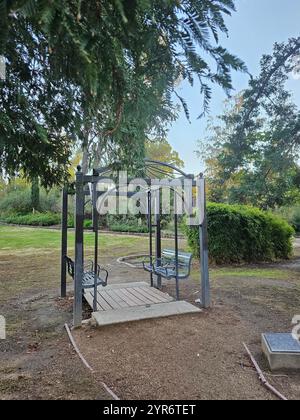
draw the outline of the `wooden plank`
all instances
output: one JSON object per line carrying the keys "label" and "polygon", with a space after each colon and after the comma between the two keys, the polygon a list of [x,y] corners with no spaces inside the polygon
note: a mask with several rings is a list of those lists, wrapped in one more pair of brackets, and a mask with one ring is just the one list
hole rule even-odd
{"label": "wooden plank", "polygon": [[159,289],[148,287],[150,288],[146,288],[147,292],[148,293],[152,295],[161,299],[161,302],[167,302],[174,301],[174,298],[169,295],[158,290]]}
{"label": "wooden plank", "polygon": [[170,301],[171,300],[167,298],[163,296],[163,297],[158,294],[154,293],[156,289],[152,288],[140,288],[138,289],[139,293],[144,294],[148,299],[153,300],[154,303],[166,303]]}
{"label": "wooden plank", "polygon": [[[98,290],[97,297],[97,301],[102,307],[104,311],[108,310],[112,310],[113,309],[109,304],[101,295]],[[91,292],[91,293],[94,298],[94,291]]]}
{"label": "wooden plank", "polygon": [[150,285],[148,283],[144,282],[130,282],[128,283],[112,284],[108,284],[106,287],[100,286],[98,288],[99,291],[106,290],[116,289],[120,289],[134,287],[150,287]]}
{"label": "wooden plank", "polygon": [[116,293],[119,291],[116,289],[114,290],[108,290],[107,292],[121,307],[126,308],[131,306],[121,297],[119,293]]}
{"label": "wooden plank", "polygon": [[[93,300],[94,300],[93,296],[90,291],[86,291],[84,294],[84,296],[86,300],[92,309],[93,309]],[[98,311],[102,311],[104,310],[102,306],[101,306],[98,301],[97,304],[97,309]]]}
{"label": "wooden plank", "polygon": [[130,291],[129,292],[145,303],[143,304],[149,304],[158,303],[157,299],[154,298],[150,296],[150,297],[144,292],[142,292],[143,288],[131,288],[126,290]]}
{"label": "wooden plank", "polygon": [[121,289],[117,290],[116,288],[115,292],[121,296],[127,302],[130,307],[140,306],[144,304],[144,302],[143,302],[138,299],[133,295],[126,290],[128,289]]}
{"label": "wooden plank", "polygon": [[113,308],[111,309],[119,309],[123,307],[113,298],[108,294],[108,292],[102,290],[100,293],[99,291],[99,293],[104,300]]}
{"label": "wooden plank", "polygon": [[[156,289],[150,287],[147,283],[142,282],[138,283],[129,283],[115,285],[111,285],[111,287],[98,287],[97,302],[99,312],[100,311],[117,310],[123,308],[137,307],[145,305],[150,305],[170,302],[175,300],[171,296]],[[93,303],[94,291],[91,289],[85,292],[87,302],[93,310]],[[133,286],[128,287],[129,284]]]}
{"label": "wooden plank", "polygon": [[134,290],[138,293],[140,293],[144,296],[148,298],[147,299],[152,301],[154,303],[164,303],[168,302],[168,300],[152,293],[152,289],[150,288],[140,288],[136,289],[132,289]]}
{"label": "wooden plank", "polygon": [[126,293],[130,298],[131,299],[135,302],[135,306],[138,306],[145,305],[145,304],[144,300],[141,299],[131,292],[132,288],[127,288],[129,289],[122,289],[122,292]]}

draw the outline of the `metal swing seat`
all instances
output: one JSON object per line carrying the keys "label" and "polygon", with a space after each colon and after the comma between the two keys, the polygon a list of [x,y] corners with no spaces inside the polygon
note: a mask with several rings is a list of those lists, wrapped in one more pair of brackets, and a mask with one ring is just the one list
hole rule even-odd
{"label": "metal swing seat", "polygon": [[[191,271],[191,267],[193,255],[190,253],[179,251],[178,223],[177,206],[176,197],[174,203],[175,250],[167,249],[161,250],[160,246],[156,251],[156,255],[154,258],[152,240],[153,234],[153,228],[156,227],[156,235],[159,239],[159,244],[161,244],[161,231],[156,218],[156,224],[152,225],[152,202],[151,190],[148,191],[148,217],[149,239],[149,258],[143,262],[143,269],[150,273],[151,285],[152,287],[154,284],[153,276],[157,276],[158,289],[161,287],[161,279],[163,278],[167,280],[175,279],[176,283],[176,300],[179,301],[180,290],[179,281],[189,278]],[[173,188],[173,190],[176,195],[176,191]]]}
{"label": "metal swing seat", "polygon": [[[107,286],[109,272],[107,270],[101,267],[97,263],[97,269],[95,274],[94,264],[92,260],[84,266],[84,270],[82,282],[82,289],[90,289],[96,286],[103,286],[103,287]],[[74,280],[75,276],[75,264],[73,260],[69,257],[65,257],[67,264],[68,273]],[[99,273],[104,273],[103,278]]]}
{"label": "metal swing seat", "polygon": [[168,280],[178,277],[179,280],[187,279],[190,275],[191,271],[191,266],[193,255],[190,253],[178,252],[178,274],[176,271],[176,254],[175,250],[166,249],[162,251],[162,257],[157,259],[153,259],[148,261],[143,261],[143,266],[144,270],[158,276],[160,276]]}

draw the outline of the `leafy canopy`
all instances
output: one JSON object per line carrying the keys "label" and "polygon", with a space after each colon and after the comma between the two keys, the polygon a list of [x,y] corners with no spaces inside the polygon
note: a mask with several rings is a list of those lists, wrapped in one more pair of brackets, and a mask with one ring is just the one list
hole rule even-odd
{"label": "leafy canopy", "polygon": [[208,167],[211,179],[211,195],[214,200],[248,204],[253,204],[262,208],[272,208],[297,201],[300,197],[299,171],[300,135],[300,111],[293,102],[292,94],[287,91],[285,85],[290,75],[295,69],[296,63],[295,58],[300,54],[300,38],[292,39],[286,44],[275,44],[273,55],[265,55],[261,61],[261,71],[259,76],[250,80],[248,88],[230,104],[229,108],[219,119],[219,124],[213,124],[211,128],[212,136],[210,140]]}
{"label": "leafy canopy", "polygon": [[[0,125],[0,161],[7,174],[22,170],[29,176],[40,175],[45,184],[50,184],[63,178],[67,163],[75,144],[80,143],[97,151],[98,155],[111,150],[110,159],[123,161],[128,165],[140,160],[144,154],[144,143],[149,133],[163,136],[167,124],[176,118],[175,97],[181,104],[189,118],[188,105],[175,89],[183,78],[198,87],[204,101],[200,114],[207,111],[211,94],[212,84],[218,84],[228,92],[231,88],[231,70],[246,70],[242,62],[218,44],[219,32],[227,32],[224,20],[224,15],[230,15],[234,8],[234,0],[64,0],[41,1],[33,0],[0,0],[0,54],[6,57],[8,80],[0,84],[1,104],[3,114]],[[3,99],[5,94],[10,101],[8,106]],[[15,107],[13,116],[9,111],[8,107]],[[22,101],[18,94],[20,90]]]}

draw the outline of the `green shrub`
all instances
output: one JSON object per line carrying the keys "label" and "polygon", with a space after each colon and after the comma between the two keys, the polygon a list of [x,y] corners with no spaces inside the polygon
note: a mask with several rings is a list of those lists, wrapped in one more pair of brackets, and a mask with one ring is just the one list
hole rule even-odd
{"label": "green shrub", "polygon": [[[209,249],[210,259],[217,264],[230,263],[252,262],[269,261],[277,259],[286,259],[290,257],[292,253],[292,239],[294,232],[293,228],[284,220],[272,214],[255,208],[244,206],[234,206],[219,204],[209,203],[207,209],[208,221]],[[189,244],[195,255],[200,255],[199,244],[199,229],[196,227],[190,227],[186,226],[185,231]]]}
{"label": "green shrub", "polygon": [[[32,213],[24,215],[13,214],[0,216],[0,221],[5,223],[12,224],[30,226],[52,226],[61,224],[61,214],[55,213],[51,213]],[[69,216],[68,221],[68,228],[74,228],[75,225],[74,221],[74,217]],[[92,227],[92,220],[84,220],[84,228],[88,229]]]}
{"label": "green shrub", "polygon": [[19,215],[11,215],[1,216],[0,219],[3,222],[11,224],[23,225],[34,226],[50,226],[57,225],[61,223],[61,217],[59,214],[47,213],[33,213],[35,214]]}
{"label": "green shrub", "polygon": [[84,220],[84,227],[85,229],[89,229],[92,228],[93,223],[92,220]]}
{"label": "green shrub", "polygon": [[[4,195],[0,199],[0,213],[5,214],[16,214],[25,215],[31,213],[33,209],[32,204],[32,195],[31,188],[27,186],[22,186],[9,191]],[[36,196],[35,200],[39,202],[38,208],[41,213],[59,213],[61,210],[61,193],[59,189],[53,189],[48,192],[43,189],[40,190],[39,201]],[[70,198],[70,212],[72,209],[72,201]]]}
{"label": "green shrub", "polygon": [[6,213],[27,214],[32,212],[31,196],[31,192],[29,188],[19,189],[10,192],[3,197],[0,201],[0,213]]}
{"label": "green shrub", "polygon": [[[40,194],[40,208],[41,212],[54,213],[60,213],[61,211],[61,191],[58,189],[54,188],[53,190],[47,191],[43,189],[41,189]],[[71,197],[69,200],[69,210],[70,212]]]}
{"label": "green shrub", "polygon": [[135,233],[147,233],[148,231],[148,227],[143,225],[140,226],[136,225],[130,225],[124,224],[118,223],[120,224],[114,224],[110,225],[110,230],[116,232]]}

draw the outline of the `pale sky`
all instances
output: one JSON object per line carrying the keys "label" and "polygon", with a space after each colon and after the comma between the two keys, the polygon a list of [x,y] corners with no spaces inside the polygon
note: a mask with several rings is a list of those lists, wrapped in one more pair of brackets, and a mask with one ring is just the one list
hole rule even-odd
{"label": "pale sky", "polygon": [[[227,26],[229,30],[229,38],[223,37],[221,44],[245,62],[251,74],[257,75],[259,71],[259,63],[262,55],[271,53],[275,42],[286,42],[289,38],[300,36],[300,0],[236,0],[237,12],[227,19]],[[171,128],[168,139],[174,148],[185,162],[185,168],[187,173],[199,173],[203,168],[203,163],[196,157],[194,152],[197,147],[197,140],[205,138],[206,119],[197,120],[197,116],[201,113],[201,98],[197,89],[190,87],[184,83],[179,90],[181,95],[185,97],[189,105],[192,117],[192,124],[189,124],[183,114]],[[213,91],[213,98],[211,104],[211,116],[222,113],[224,101],[226,97],[220,88],[215,87]],[[247,87],[248,76],[236,72],[233,76],[234,87],[237,93]],[[300,79],[291,78],[287,87],[293,92],[295,101],[300,106]]]}

